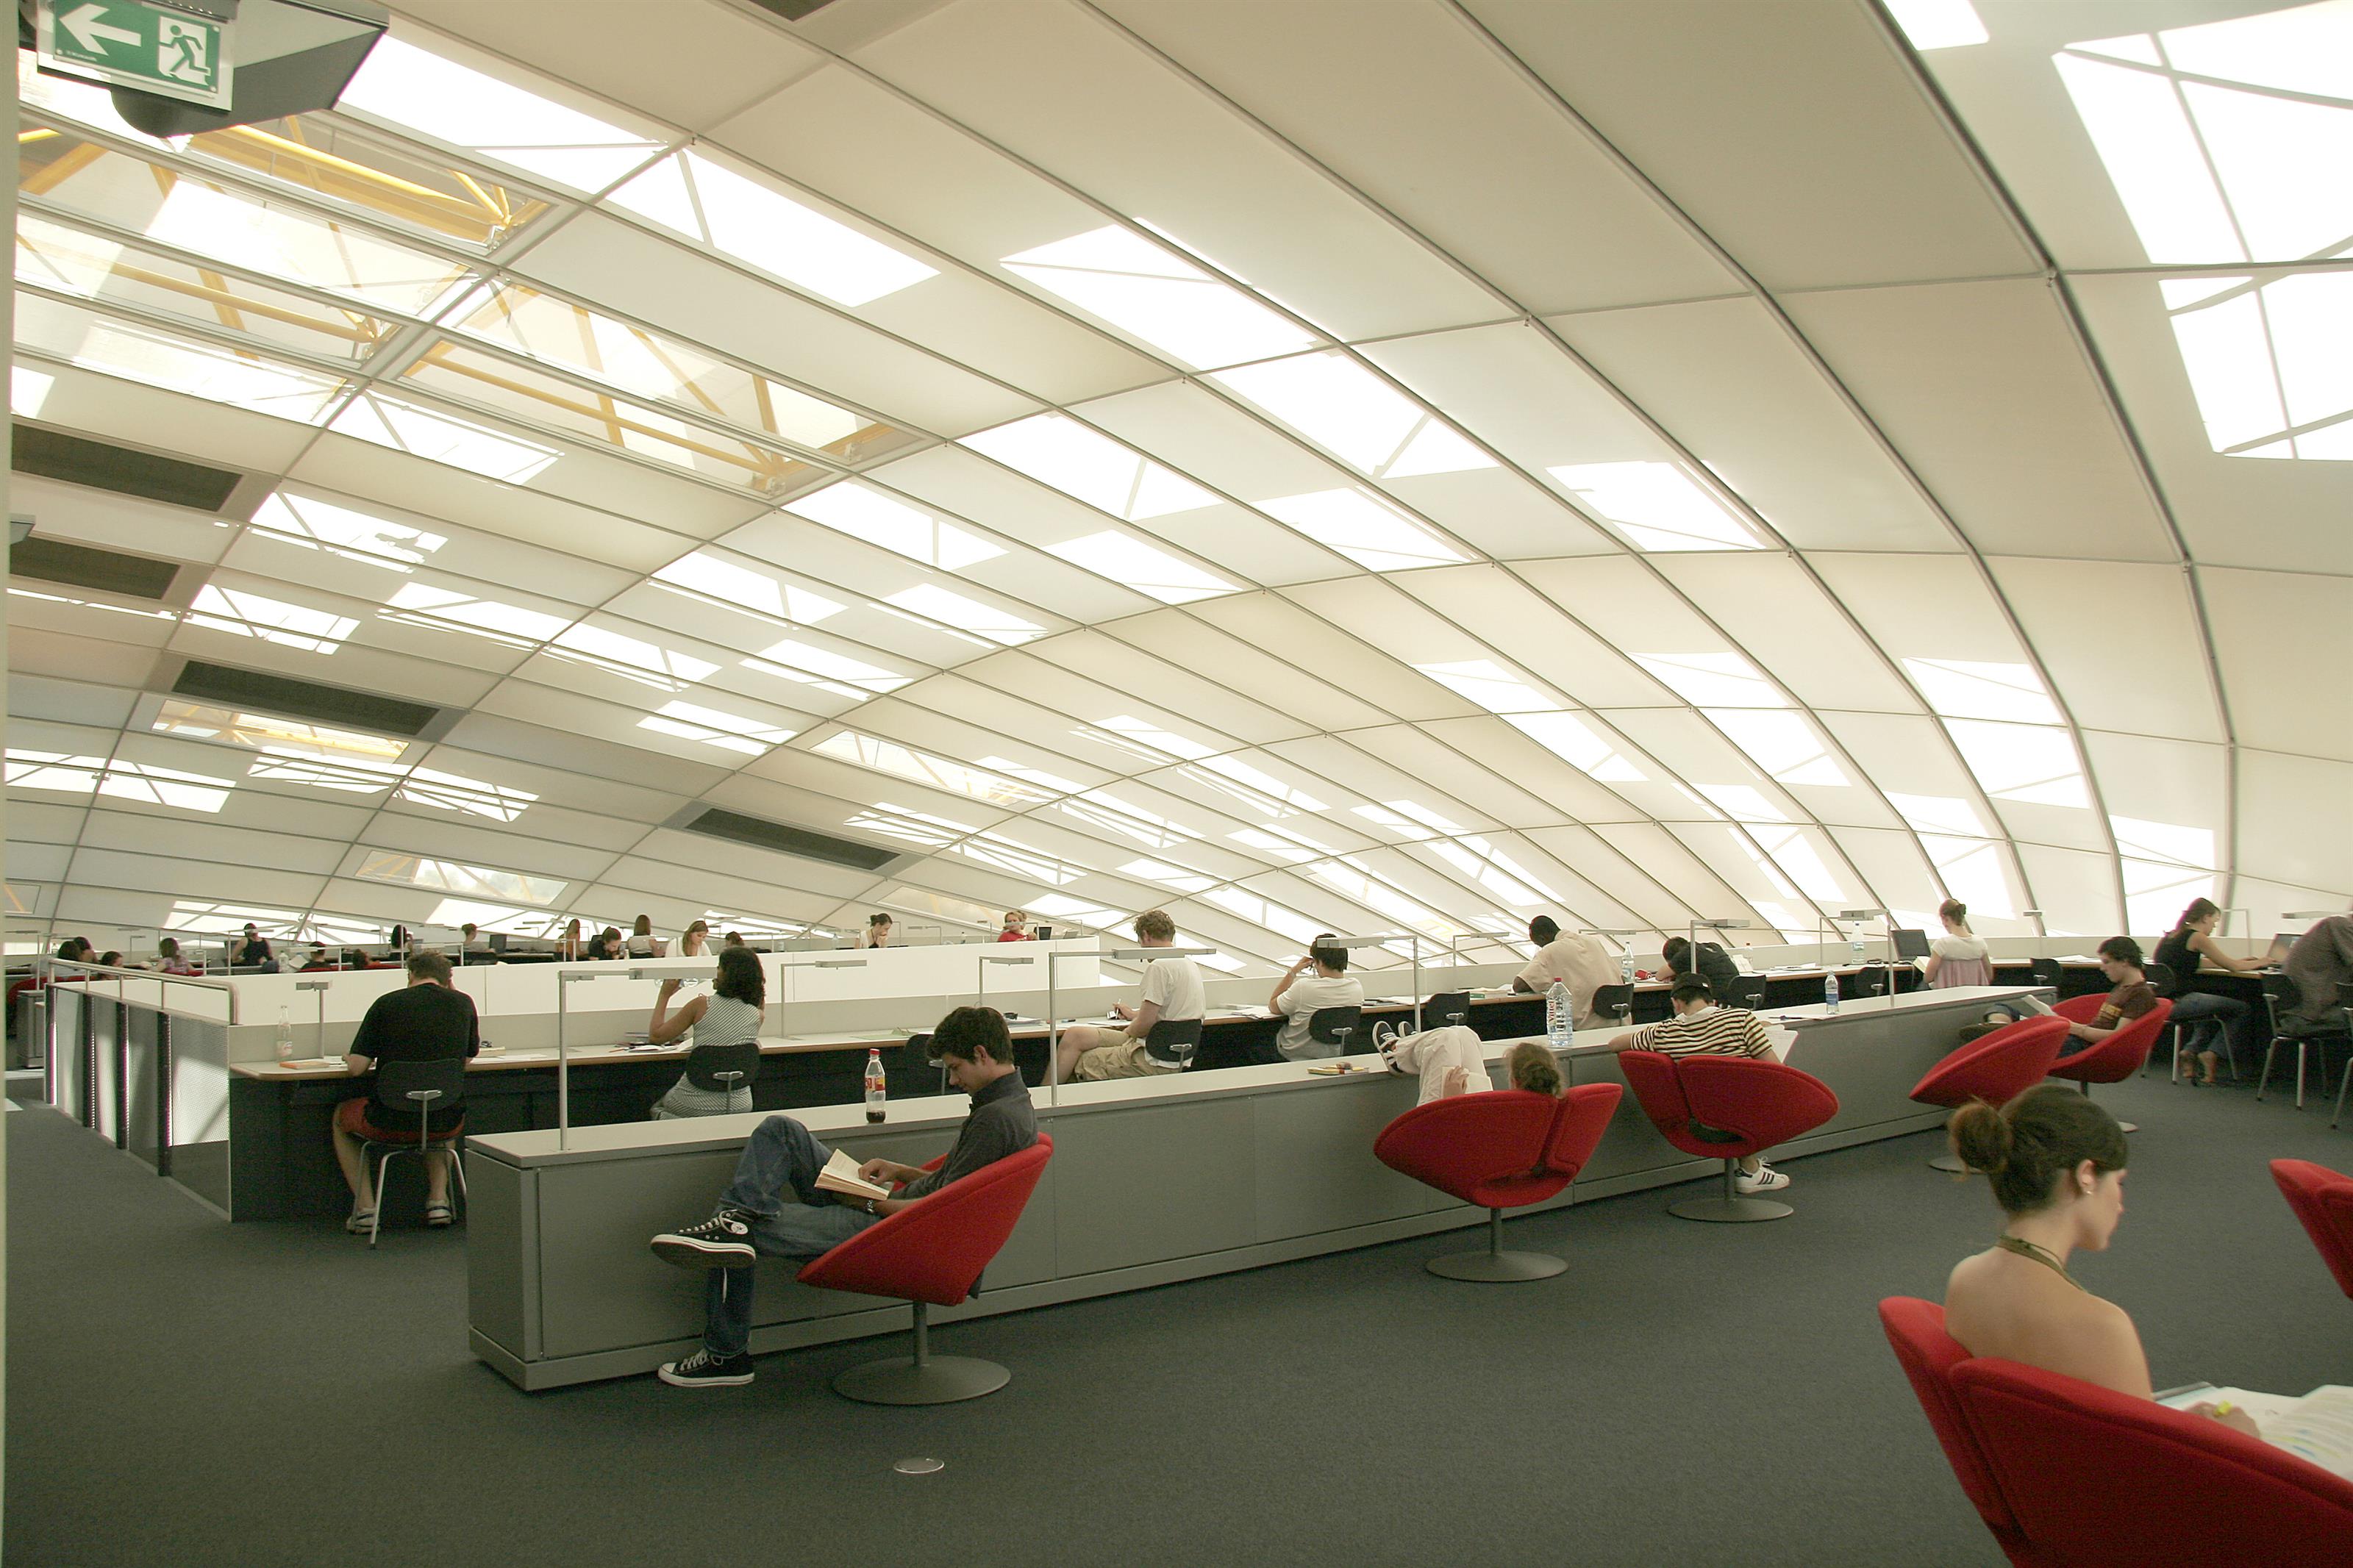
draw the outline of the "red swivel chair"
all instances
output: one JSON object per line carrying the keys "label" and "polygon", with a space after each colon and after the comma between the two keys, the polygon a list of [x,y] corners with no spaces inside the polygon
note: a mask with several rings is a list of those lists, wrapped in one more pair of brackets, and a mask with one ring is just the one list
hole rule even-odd
{"label": "red swivel chair", "polygon": [[[2061,1058],[2052,1068],[2052,1076],[2075,1080],[2087,1097],[2094,1082],[2114,1083],[2137,1073],[2170,1017],[2174,1003],[2159,998],[2150,1012],[2116,1028],[2107,1037],[2073,1055]],[[2105,996],[2095,994],[2067,999],[2055,1005],[2053,1014],[2071,1022],[2094,1023]],[[2126,1132],[2138,1131],[2135,1123],[2119,1123]]]}
{"label": "red swivel chair", "polygon": [[2020,1363],[1989,1358],[1968,1360],[1951,1369],[1948,1381],[2032,1555],[2029,1561],[2082,1568],[2147,1568],[2151,1564],[2198,1564],[2201,1568],[2353,1568],[2353,1482],[2219,1422]]}
{"label": "red swivel chair", "polygon": [[1996,1481],[1985,1455],[1969,1427],[1948,1379],[1953,1369],[1970,1358],[1968,1351],[1946,1332],[1942,1307],[1921,1300],[1897,1297],[1882,1300],[1878,1309],[1884,1332],[1962,1489],[2011,1563],[2022,1568],[2054,1563],[2031,1549]]}
{"label": "red swivel chair", "polygon": [[1757,1154],[1823,1124],[1838,1112],[1836,1095],[1820,1080],[1798,1069],[1766,1059],[1709,1053],[1672,1058],[1654,1052],[1630,1050],[1618,1053],[1620,1068],[1649,1119],[1669,1143],[1694,1157],[1723,1159],[1725,1191],[1721,1198],[1692,1199],[1672,1205],[1667,1211],[1680,1218],[1716,1222],[1751,1222],[1782,1218],[1795,1212],[1786,1204],[1737,1194],[1735,1182],[1739,1159]]}
{"label": "red swivel chair", "polygon": [[1622,1095],[1615,1084],[1576,1086],[1560,1098],[1518,1089],[1468,1094],[1430,1101],[1398,1116],[1377,1139],[1374,1153],[1384,1164],[1459,1199],[1490,1210],[1488,1249],[1449,1255],[1429,1260],[1427,1269],[1444,1278],[1482,1282],[1525,1281],[1549,1278],[1567,1269],[1566,1260],[1546,1254],[1503,1250],[1501,1246],[1503,1210],[1546,1201],[1564,1189],[1588,1161]]}
{"label": "red swivel chair", "polygon": [[803,1267],[797,1279],[811,1287],[908,1300],[913,1305],[913,1355],[850,1367],[833,1381],[836,1392],[864,1403],[931,1405],[992,1394],[1010,1380],[1007,1368],[985,1360],[929,1355],[927,1306],[961,1304],[1010,1235],[1052,1153],[1052,1139],[1041,1133],[1033,1146],[987,1165],[848,1238]]}
{"label": "red swivel chair", "polygon": [[2348,1297],[2353,1297],[2353,1178],[2310,1162],[2282,1159],[2270,1162],[2271,1175],[2341,1288]]}
{"label": "red swivel chair", "polygon": [[[1965,1045],[1947,1056],[1919,1081],[1908,1097],[1915,1101],[1954,1109],[1975,1100],[1983,1100],[1998,1108],[2047,1078],[2068,1033],[2065,1018],[2036,1015],[2006,1026]],[[1928,1162],[1933,1168],[1960,1174],[1968,1168],[1949,1152]]]}

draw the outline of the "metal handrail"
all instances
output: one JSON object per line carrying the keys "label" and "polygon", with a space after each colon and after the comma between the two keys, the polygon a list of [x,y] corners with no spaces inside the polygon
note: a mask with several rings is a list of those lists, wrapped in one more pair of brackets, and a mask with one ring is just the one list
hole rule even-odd
{"label": "metal handrail", "polygon": [[[232,1027],[238,1023],[238,997],[237,988],[227,981],[201,976],[171,975],[161,972],[66,960],[50,955],[39,955],[34,970],[45,988],[54,986],[58,970],[75,970],[86,977],[113,977],[119,982],[115,1000],[120,1004],[151,1006],[150,1003],[126,1004],[120,982],[131,978],[222,991],[228,996],[227,1024]],[[44,1005],[42,1037],[46,1061],[53,1064],[56,1058],[56,1008],[52,1005]],[[160,997],[151,1009],[163,1016],[184,1017],[208,1023],[220,1021],[206,1016],[168,1007]],[[54,1098],[55,1084],[53,1076],[47,1086]],[[47,1069],[54,1076],[53,1065]]]}

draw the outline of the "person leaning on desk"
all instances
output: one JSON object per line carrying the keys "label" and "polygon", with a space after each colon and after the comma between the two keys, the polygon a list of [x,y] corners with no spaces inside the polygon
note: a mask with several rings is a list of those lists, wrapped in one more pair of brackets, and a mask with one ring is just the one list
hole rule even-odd
{"label": "person leaning on desk", "polygon": [[[383,1060],[426,1061],[476,1057],[480,1046],[478,1016],[471,998],[451,987],[451,964],[442,953],[426,950],[412,952],[406,963],[407,985],[375,999],[357,1027],[344,1058],[347,1071],[355,1078],[369,1073]],[[386,1107],[375,1100],[372,1081],[365,1095],[338,1104],[332,1124],[332,1148],[355,1205],[344,1228],[354,1234],[367,1235],[374,1221],[375,1203],[361,1146],[363,1142],[414,1145],[419,1141],[412,1108]],[[448,1194],[450,1152],[446,1148],[423,1154],[429,1183],[425,1219],[430,1226],[448,1226],[453,1218]],[[463,1128],[463,1110],[432,1112],[426,1123],[433,1139],[441,1139]]]}
{"label": "person leaning on desk", "polygon": [[1530,921],[1527,939],[1538,949],[1513,983],[1513,992],[1546,995],[1554,981],[1564,982],[1568,991],[1573,1027],[1583,1027],[1590,1021],[1593,994],[1601,986],[1615,983],[1617,975],[1598,942],[1581,933],[1565,933],[1550,917],[1539,915]]}

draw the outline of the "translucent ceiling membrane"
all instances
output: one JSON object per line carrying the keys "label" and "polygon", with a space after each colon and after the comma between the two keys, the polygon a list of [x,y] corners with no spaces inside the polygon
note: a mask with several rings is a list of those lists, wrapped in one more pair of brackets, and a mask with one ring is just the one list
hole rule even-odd
{"label": "translucent ceiling membrane", "polygon": [[1208,491],[1062,415],[1044,415],[965,437],[962,444],[1113,516],[1132,521],[1211,506],[1218,499]]}
{"label": "translucent ceiling membrane", "polygon": [[269,360],[253,350],[237,350],[21,291],[16,297],[16,340],[19,348],[105,374],[271,416],[308,424],[322,419],[344,389],[344,380],[332,373]]}
{"label": "translucent ceiling membrane", "polygon": [[1292,353],[1314,342],[1314,336],[1254,300],[1137,235],[1114,225],[1004,258],[1004,268],[1199,370]]}

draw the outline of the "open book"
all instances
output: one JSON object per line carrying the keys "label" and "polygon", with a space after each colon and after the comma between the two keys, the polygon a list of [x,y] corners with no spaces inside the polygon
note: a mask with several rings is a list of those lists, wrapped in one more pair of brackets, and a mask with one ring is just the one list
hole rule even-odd
{"label": "open book", "polygon": [[2030,994],[2018,999],[2042,1016],[2054,1016],[2055,1009],[2036,996]]}
{"label": "open book", "polygon": [[2232,1388],[2199,1387],[2169,1392],[2161,1402],[2183,1410],[2197,1403],[2229,1401],[2244,1408],[2257,1420],[2263,1440],[2341,1477],[2353,1480],[2353,1385],[2323,1385],[2298,1398]]}
{"label": "open book", "polygon": [[818,1188],[861,1198],[889,1198],[894,1190],[888,1184],[867,1181],[859,1175],[860,1163],[842,1151],[835,1150],[817,1177],[815,1184]]}

